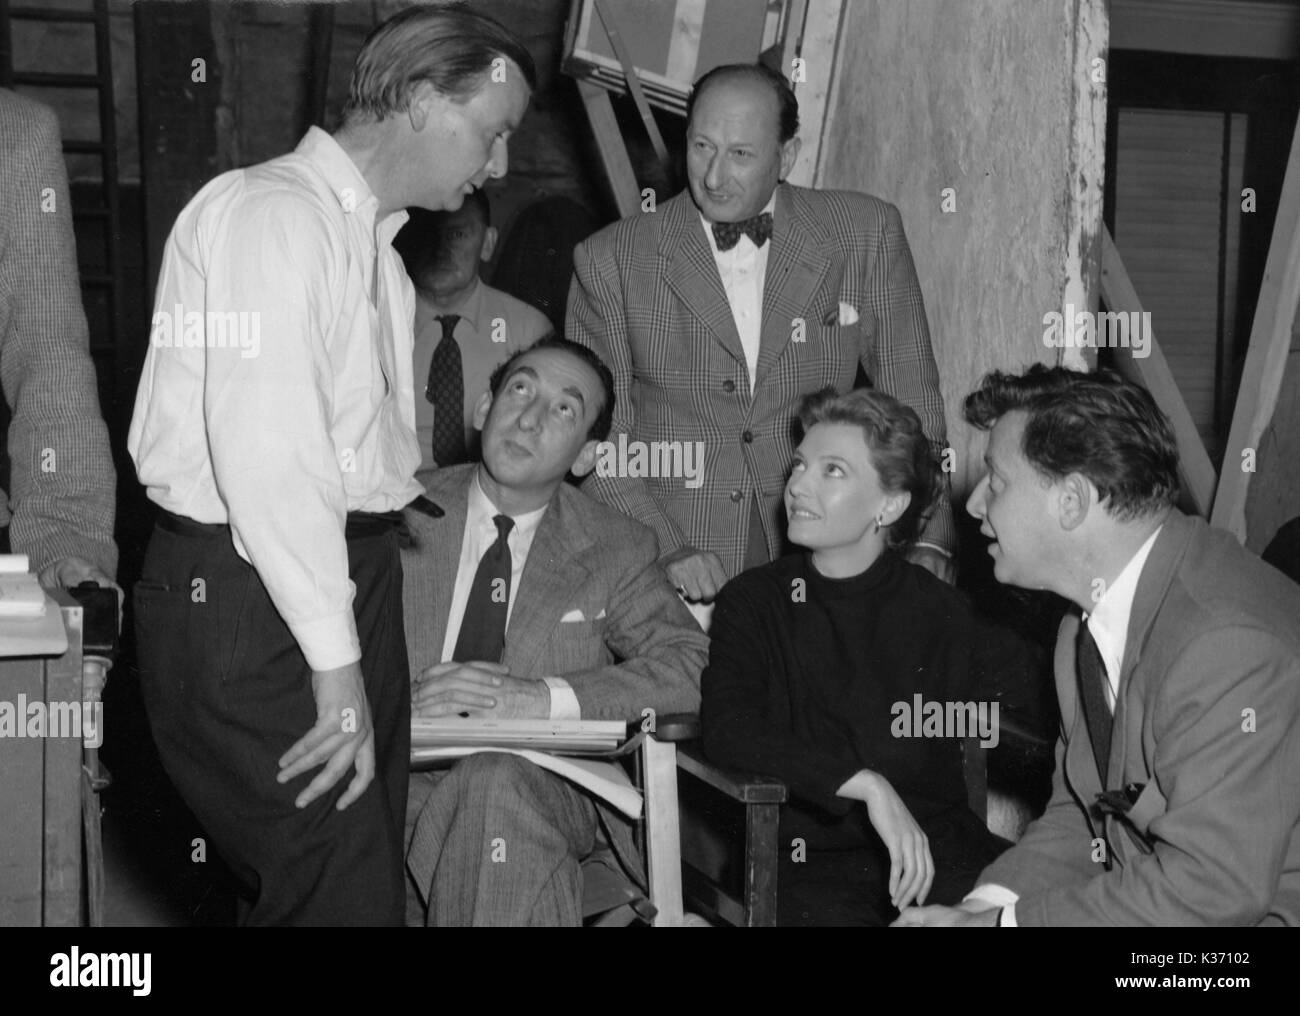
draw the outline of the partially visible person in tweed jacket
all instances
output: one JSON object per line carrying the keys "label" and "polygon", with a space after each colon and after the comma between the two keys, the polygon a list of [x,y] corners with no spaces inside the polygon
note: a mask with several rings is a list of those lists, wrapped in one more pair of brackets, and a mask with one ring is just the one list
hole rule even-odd
{"label": "partially visible person in tweed jacket", "polygon": [[[944,409],[919,285],[897,208],[866,194],[808,190],[783,183],[799,152],[797,99],[783,76],[760,65],[731,65],[711,71],[697,82],[687,109],[687,191],[597,233],[577,248],[568,305],[567,336],[592,348],[612,367],[617,387],[614,451],[587,482],[589,492],[655,529],[669,575],[688,600],[707,604],[730,577],[781,554],[780,499],[792,456],[794,410],[802,396],[830,385],[842,391],[853,387],[859,364],[873,384],[914,408],[937,456],[946,444]],[[951,581],[955,536],[946,488],[910,559]],[[668,449],[654,442],[682,442],[681,452],[703,449],[703,472],[664,477]],[[634,455],[644,452],[648,477]]]}
{"label": "partially visible person in tweed jacket", "polygon": [[106,427],[101,416],[78,280],[69,191],[56,115],[48,107],[0,88],[0,376],[11,417],[7,435],[9,466],[8,493],[0,489],[0,549],[25,554],[44,585],[70,587],[88,580],[111,586],[118,561],[113,539],[115,480]]}

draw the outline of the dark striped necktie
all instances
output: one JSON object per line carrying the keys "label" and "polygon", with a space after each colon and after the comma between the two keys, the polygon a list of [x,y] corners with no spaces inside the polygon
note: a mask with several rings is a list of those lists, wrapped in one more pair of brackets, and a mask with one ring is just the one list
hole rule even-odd
{"label": "dark striped necktie", "polygon": [[465,462],[468,457],[465,438],[463,369],[461,352],[453,334],[460,315],[440,315],[435,319],[442,325],[442,336],[433,353],[426,388],[426,399],[435,407],[432,434],[432,457],[440,468]]}

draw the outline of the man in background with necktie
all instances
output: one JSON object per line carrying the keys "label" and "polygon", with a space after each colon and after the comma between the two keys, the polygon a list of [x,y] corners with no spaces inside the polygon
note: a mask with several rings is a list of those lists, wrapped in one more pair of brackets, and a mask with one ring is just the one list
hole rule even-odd
{"label": "man in background with necktie", "polygon": [[1078,607],[1061,622],[1055,664],[1062,730],[1049,804],[1016,844],[982,873],[975,888],[958,908],[934,906],[905,910],[895,925],[1060,926],[1297,925],[1300,914],[1300,588],[1223,533],[1176,509],[1178,456],[1173,430],[1148,393],[1107,370],[1092,375],[1036,365],[1019,377],[995,372],[965,402],[968,422],[990,432],[985,474],[966,507],[982,524],[998,581],[1060,594]]}
{"label": "man in background with necktie", "polygon": [[[568,335],[602,355],[615,375],[618,403],[612,441],[700,443],[704,459],[703,481],[684,489],[679,478],[650,476],[636,469],[602,470],[587,483],[592,494],[655,529],[669,576],[691,601],[709,603],[727,578],[780,555],[784,531],[780,500],[793,453],[792,423],[801,397],[829,385],[848,391],[861,368],[873,384],[916,410],[937,457],[946,445],[944,408],[918,281],[897,208],[869,195],[804,189],[781,182],[793,168],[799,150],[797,99],[783,76],[761,65],[729,65],[712,70],[698,81],[687,106],[686,147],[689,191],[603,229],[577,248],[568,309]],[[954,534],[946,490],[910,558],[950,580]]]}
{"label": "man in background with necktie", "polygon": [[486,392],[490,375],[498,365],[551,330],[549,320],[540,310],[479,280],[480,265],[491,259],[499,233],[490,223],[490,203],[484,190],[478,187],[456,211],[429,212],[419,208],[409,209],[410,218],[393,242],[416,288],[414,378],[424,391],[416,396],[416,429],[421,452],[421,474],[437,467],[478,460],[478,432],[472,426],[473,411],[481,395]]}
{"label": "man in background with necktie", "polygon": [[[567,474],[584,475],[595,466],[598,444],[608,433],[614,400],[611,374],[593,352],[552,336],[512,358],[496,371],[475,409],[475,425],[482,430],[482,462],[437,470],[427,489],[446,514],[440,519],[407,512],[414,536],[430,551],[404,554],[404,605],[413,681],[413,714],[434,718],[631,720],[648,708],[659,714],[699,709],[698,679],[707,656],[707,640],[662,573],[654,532],[565,483]],[[487,752],[460,761],[440,780],[430,773],[413,776],[408,810],[409,870],[428,909],[429,925],[575,925],[582,918],[582,862],[608,840],[627,874],[638,881],[642,874],[627,821],[572,784],[518,756]],[[493,842],[505,844],[505,857],[495,856]]]}

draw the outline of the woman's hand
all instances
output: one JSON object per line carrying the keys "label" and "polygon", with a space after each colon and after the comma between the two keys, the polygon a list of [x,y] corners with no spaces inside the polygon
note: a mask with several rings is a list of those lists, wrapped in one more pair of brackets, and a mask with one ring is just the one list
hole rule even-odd
{"label": "woman's hand", "polygon": [[924,903],[934,878],[934,866],[927,838],[897,793],[883,776],[871,770],[861,770],[840,788],[837,795],[862,800],[866,805],[871,824],[881,838],[888,851],[891,864],[889,883],[890,900],[900,912],[913,902]]}

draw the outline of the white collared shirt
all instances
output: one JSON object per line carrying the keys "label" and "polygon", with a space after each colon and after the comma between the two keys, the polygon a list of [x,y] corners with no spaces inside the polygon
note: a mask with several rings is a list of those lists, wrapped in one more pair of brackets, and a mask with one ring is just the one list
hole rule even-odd
{"label": "white collared shirt", "polygon": [[[713,234],[712,224],[701,215],[707,240],[714,257],[742,345],[748,370],[750,394],[754,391],[761,336],[763,295],[768,254],[771,248],[770,240],[760,248],[747,235],[742,234],[736,246],[728,251],[720,251]],[[775,214],[775,191],[762,211]]]}
{"label": "white collared shirt", "polygon": [[[1124,567],[1114,583],[1105,589],[1094,611],[1084,617],[1096,643],[1107,672],[1108,704],[1113,713],[1117,700],[1123,657],[1126,647],[1127,631],[1139,578],[1163,525],[1154,531]],[[1004,909],[1003,927],[1016,927],[1015,910],[1018,894],[1006,887],[993,883],[986,883],[975,887],[965,898],[979,900]]]}
{"label": "white collared shirt", "polygon": [[[499,536],[494,517],[502,514],[483,490],[476,469],[473,481],[469,486],[467,512],[460,557],[449,610],[441,658],[443,662],[452,660],[463,622],[470,591],[481,560]],[[544,505],[541,509],[513,517],[514,525],[508,533],[507,542],[511,555],[511,578],[507,607],[507,627],[528,555],[542,518],[548,508]],[[576,695],[569,684],[561,678],[544,678],[551,690],[551,719],[580,719],[580,708]]]}
{"label": "white collared shirt", "polygon": [[1113,584],[1105,589],[1094,610],[1085,616],[1085,622],[1096,643],[1107,673],[1107,703],[1113,713],[1117,701],[1122,664],[1127,640],[1127,632],[1138,581],[1143,568],[1162,526],[1155,530],[1126,565]]}
{"label": "white collared shirt", "polygon": [[171,512],[203,523],[230,523],[235,550],[253,565],[313,670],[333,669],[360,659],[344,530],[347,511],[395,511],[422,492],[414,476],[420,458],[415,436],[412,365],[414,290],[390,241],[408,216],[399,210],[376,222],[378,200],[351,159],[329,134],[312,127],[293,153],[260,165],[223,174],[205,186],[180,214],[165,247],[148,350],[135,403],[127,446],[150,499]]}

